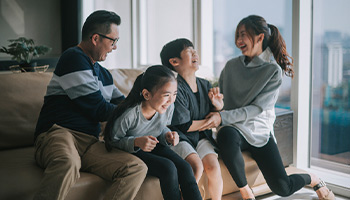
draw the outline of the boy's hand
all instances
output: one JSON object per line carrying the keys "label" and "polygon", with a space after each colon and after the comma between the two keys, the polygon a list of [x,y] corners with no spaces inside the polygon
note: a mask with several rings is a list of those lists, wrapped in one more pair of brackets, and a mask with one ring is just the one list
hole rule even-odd
{"label": "boy's hand", "polygon": [[156,137],[152,136],[142,136],[144,137],[139,137],[135,138],[134,142],[134,146],[137,147],[141,148],[143,151],[147,152],[151,152],[159,142]]}
{"label": "boy's hand", "polygon": [[223,94],[220,93],[220,91],[219,87],[215,87],[210,89],[208,94],[209,98],[211,101],[216,110],[218,111],[222,110],[223,106],[224,106],[223,99]]}
{"label": "boy's hand", "polygon": [[221,123],[221,115],[217,112],[211,112],[206,116],[206,120],[207,120],[205,124],[199,131],[203,131],[208,129],[218,127]]}
{"label": "boy's hand", "polygon": [[167,142],[171,144],[172,146],[176,146],[179,142],[179,136],[177,132],[173,131],[169,132],[166,133],[166,138]]}

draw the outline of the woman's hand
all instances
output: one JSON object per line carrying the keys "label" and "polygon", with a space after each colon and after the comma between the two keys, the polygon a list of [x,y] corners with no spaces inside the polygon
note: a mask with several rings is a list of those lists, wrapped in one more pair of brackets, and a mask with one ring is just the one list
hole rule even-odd
{"label": "woman's hand", "polygon": [[141,148],[143,151],[147,152],[151,152],[159,142],[156,137],[152,136],[142,136],[144,137],[139,137],[135,138],[134,142],[134,146],[137,147]]}
{"label": "woman's hand", "polygon": [[167,142],[171,144],[172,146],[176,146],[179,142],[179,136],[177,132],[173,131],[169,132],[166,133],[166,138]]}
{"label": "woman's hand", "polygon": [[220,91],[219,87],[215,87],[210,89],[208,94],[209,98],[211,101],[216,110],[217,111],[223,110],[222,109],[224,105],[223,98],[223,94],[220,93]]}
{"label": "woman's hand", "polygon": [[218,127],[221,123],[221,114],[220,116],[219,112],[211,112],[206,116],[206,120],[207,120],[204,126],[203,125],[199,131],[203,131],[208,129]]}

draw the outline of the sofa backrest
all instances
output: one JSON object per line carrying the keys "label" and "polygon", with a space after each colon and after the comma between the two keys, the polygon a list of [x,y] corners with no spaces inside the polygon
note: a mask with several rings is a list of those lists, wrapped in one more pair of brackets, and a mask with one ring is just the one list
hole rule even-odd
{"label": "sofa backrest", "polygon": [[[44,100],[44,96],[46,93],[47,86],[52,76],[52,72],[40,73],[28,72],[30,73],[4,74],[0,74],[0,149],[6,149],[29,146],[32,146],[34,142],[34,133],[37,120]],[[133,83],[137,76],[144,71],[137,69],[111,69],[110,71],[115,81],[114,82],[124,95],[128,94],[133,85]]]}
{"label": "sofa backrest", "polygon": [[43,98],[46,92],[46,88],[52,76],[52,73],[17,73],[15,74],[0,74],[0,89],[1,87],[0,97],[0,149],[16,148],[17,147],[33,145],[34,131],[41,107],[43,103]]}
{"label": "sofa backrest", "polygon": [[119,90],[126,96],[128,95],[133,85],[135,80],[136,80],[137,76],[144,72],[144,70],[138,69],[111,69],[109,70],[113,77],[114,81],[114,83]]}

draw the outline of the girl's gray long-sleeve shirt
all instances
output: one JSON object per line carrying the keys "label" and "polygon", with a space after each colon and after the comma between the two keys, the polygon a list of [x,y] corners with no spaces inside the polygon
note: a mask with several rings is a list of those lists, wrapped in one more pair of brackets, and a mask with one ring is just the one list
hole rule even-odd
{"label": "girl's gray long-sleeve shirt", "polygon": [[141,104],[137,105],[128,109],[119,117],[117,119],[114,124],[113,131],[112,142],[112,146],[131,153],[137,152],[140,148],[135,148],[134,141],[136,137],[148,136],[150,135],[158,138],[159,142],[163,144],[167,145],[165,134],[171,130],[166,125],[170,125],[174,109],[174,104],[171,104],[165,113],[161,114],[157,112],[149,121],[143,115],[141,109]]}
{"label": "girl's gray long-sleeve shirt", "polygon": [[258,147],[264,146],[268,141],[270,134],[274,137],[273,125],[276,117],[274,107],[277,100],[280,86],[282,82],[282,69],[275,61],[271,51],[268,47],[264,52],[254,58],[246,65],[244,61],[245,57],[243,55],[228,61],[221,73],[219,81],[220,90],[221,90],[224,96],[224,109],[220,113],[222,120],[222,125],[231,125],[237,128],[245,139],[252,145]]}

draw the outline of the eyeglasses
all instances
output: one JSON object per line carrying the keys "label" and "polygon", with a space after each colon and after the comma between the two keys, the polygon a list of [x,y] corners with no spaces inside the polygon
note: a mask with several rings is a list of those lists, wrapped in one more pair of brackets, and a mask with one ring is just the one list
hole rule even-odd
{"label": "eyeglasses", "polygon": [[113,46],[118,42],[119,38],[116,38],[114,39],[107,36],[99,33],[94,33],[97,34],[102,37],[110,40],[113,41],[112,46]]}

